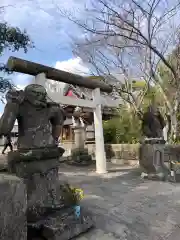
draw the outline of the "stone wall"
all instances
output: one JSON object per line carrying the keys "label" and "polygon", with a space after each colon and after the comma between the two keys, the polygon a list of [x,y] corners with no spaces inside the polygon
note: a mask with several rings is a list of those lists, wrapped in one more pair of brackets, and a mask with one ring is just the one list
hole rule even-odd
{"label": "stone wall", "polygon": [[[139,144],[105,144],[105,148],[107,160],[112,162],[116,164],[125,164],[134,165],[138,164],[139,154]],[[66,156],[66,157],[71,155],[71,150],[74,146],[74,144],[70,142],[66,142],[61,145],[65,148],[65,152],[64,156]],[[91,155],[93,160],[95,160],[95,144],[91,143],[92,144],[86,144],[86,148],[88,148],[88,151],[90,155]]]}
{"label": "stone wall", "polygon": [[114,163],[119,164],[123,164],[134,165],[138,164],[139,160],[139,144],[106,144],[105,147],[106,155],[107,159]]}
{"label": "stone wall", "polygon": [[[105,144],[105,149],[106,153],[107,161],[111,161],[112,163],[123,164],[127,164],[134,165],[138,164],[139,154],[139,150],[140,144]],[[170,159],[172,160],[176,160],[180,161],[180,145],[175,145],[166,144],[165,146],[164,157],[164,161],[168,163]],[[88,151],[90,155],[91,155],[93,160],[95,160],[95,144],[91,143],[85,145],[87,149],[88,147]],[[71,150],[74,146],[74,144],[69,142],[70,143],[66,142],[63,146],[64,147],[66,151],[64,155],[65,156],[70,156],[71,154]]]}

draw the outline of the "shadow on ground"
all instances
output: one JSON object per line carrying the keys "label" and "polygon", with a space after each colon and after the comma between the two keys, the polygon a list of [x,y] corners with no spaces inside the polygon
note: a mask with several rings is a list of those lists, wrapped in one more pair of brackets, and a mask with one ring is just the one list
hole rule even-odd
{"label": "shadow on ground", "polygon": [[[96,233],[92,231],[78,239],[100,239],[143,240],[180,240],[180,185],[166,182],[144,181],[140,178],[140,172],[139,168],[124,167],[116,165],[108,164],[108,165],[109,170],[107,174],[101,175],[96,174],[94,166],[82,168],[78,167],[70,167],[62,164],[60,168],[60,180],[68,180],[71,185],[82,188],[85,193],[85,198],[82,203],[85,208],[92,213],[97,228]],[[97,231],[99,235],[96,237]],[[101,231],[102,236],[99,236]]]}

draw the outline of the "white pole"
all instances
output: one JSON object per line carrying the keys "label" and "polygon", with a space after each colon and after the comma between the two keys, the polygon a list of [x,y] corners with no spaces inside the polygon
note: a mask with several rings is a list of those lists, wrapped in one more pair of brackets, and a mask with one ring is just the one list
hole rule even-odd
{"label": "white pole", "polygon": [[45,73],[41,73],[35,76],[35,84],[37,84],[41,85],[45,87],[46,77]]}
{"label": "white pole", "polygon": [[92,91],[93,96],[93,100],[95,103],[97,108],[93,109],[94,115],[94,119],[95,135],[96,153],[96,172],[100,174],[103,174],[107,172],[106,167],[106,158],[104,144],[104,139],[103,130],[102,119],[101,102],[100,89],[98,88]]}

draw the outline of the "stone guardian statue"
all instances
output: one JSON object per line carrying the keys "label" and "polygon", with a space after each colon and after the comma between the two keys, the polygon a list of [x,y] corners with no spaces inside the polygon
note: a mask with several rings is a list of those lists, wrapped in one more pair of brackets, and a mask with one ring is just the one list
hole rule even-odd
{"label": "stone guardian statue", "polygon": [[165,126],[165,122],[163,117],[158,109],[151,105],[148,108],[147,112],[144,113],[142,121],[142,130],[143,134],[146,138],[142,141],[140,148],[139,155],[139,163],[143,170],[143,176],[145,176],[149,179],[162,180],[168,180],[169,170],[164,163],[164,157],[165,141],[163,138],[163,129]]}
{"label": "stone guardian statue", "polygon": [[58,175],[59,159],[64,154],[64,149],[56,145],[56,140],[59,136],[65,118],[65,114],[63,110],[58,104],[47,102],[47,94],[45,89],[43,86],[35,84],[30,84],[22,91],[11,90],[6,94],[7,103],[5,107],[4,112],[0,120],[0,134],[5,136],[10,133],[16,120],[18,121],[18,132],[17,151],[11,152],[8,155],[8,166],[9,172],[17,175],[18,177],[23,178],[27,188],[27,218],[28,228],[34,236],[32,237],[40,237],[44,239],[59,239],[66,240],[76,236],[85,231],[93,225],[89,217],[81,214],[79,219],[76,218],[74,211],[74,206],[72,202],[68,201],[65,194],[64,185],[60,183]]}

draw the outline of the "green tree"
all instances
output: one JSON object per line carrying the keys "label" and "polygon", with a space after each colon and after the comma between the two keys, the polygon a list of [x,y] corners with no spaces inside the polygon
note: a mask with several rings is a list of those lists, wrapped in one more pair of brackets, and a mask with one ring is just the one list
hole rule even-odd
{"label": "green tree", "polygon": [[[131,106],[123,105],[118,111],[118,112],[117,116],[107,121],[104,121],[103,125],[104,129],[104,137],[105,143],[135,143],[140,141],[142,135],[141,126],[141,115],[137,115],[137,114]],[[161,112],[163,113],[164,107],[164,100],[161,95],[158,88],[156,86],[154,87],[150,87],[148,91],[146,93],[143,99],[142,105],[141,106],[141,110],[142,114],[146,110],[149,105],[153,103],[154,104],[161,108]]]}
{"label": "green tree", "polygon": [[[179,84],[179,80],[178,79],[174,79],[171,72],[169,70],[164,64],[161,64],[158,69],[159,74],[162,80],[163,87],[166,94],[167,95],[170,102],[173,103],[175,95],[176,92]],[[180,77],[180,58],[179,60],[180,54],[180,47],[176,47],[167,57],[167,61],[172,65],[175,70],[177,75]]]}
{"label": "green tree", "polygon": [[[23,49],[25,53],[27,52],[28,48],[32,48],[34,45],[26,31],[21,31],[19,28],[10,26],[9,27],[8,23],[1,22],[0,25],[0,57],[2,56],[5,50],[9,50],[13,52],[18,51],[21,49]],[[4,76],[8,74],[8,76],[11,72],[8,71],[5,64],[1,63],[0,66],[0,92],[3,93],[7,91],[8,89],[12,87],[12,85],[10,79],[10,78]]]}
{"label": "green tree", "polygon": [[135,143],[139,141],[141,137],[141,122],[139,118],[130,110],[132,109],[128,109],[124,106],[119,110],[118,114],[119,116],[113,118],[107,121],[104,121],[103,125],[104,129],[104,137],[105,143],[112,143],[116,144],[121,143]]}
{"label": "green tree", "polygon": [[169,63],[174,69],[176,73],[177,77],[178,78],[174,78],[171,72],[165,65],[161,63],[158,69],[158,72],[161,78],[161,84],[168,100],[174,110],[174,114],[171,118],[171,126],[172,130],[174,127],[175,131],[174,140],[179,140],[180,138],[180,103],[179,105],[180,99],[180,85],[179,81],[180,77],[180,48],[178,43],[178,46],[167,56],[167,60]]}

